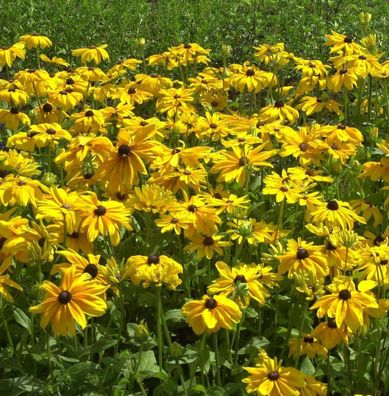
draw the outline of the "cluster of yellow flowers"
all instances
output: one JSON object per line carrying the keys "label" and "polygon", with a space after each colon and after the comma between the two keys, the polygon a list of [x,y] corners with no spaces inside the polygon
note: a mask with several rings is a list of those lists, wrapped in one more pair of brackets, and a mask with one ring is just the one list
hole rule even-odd
{"label": "cluster of yellow flowers", "polygon": [[[388,119],[388,107],[377,98],[362,99],[366,83],[388,84],[389,64],[377,50],[374,35],[356,42],[350,37],[334,32],[327,36],[331,64],[300,58],[286,51],[283,43],[255,47],[255,62],[210,67],[210,51],[194,43],[183,44],[149,57],[141,74],[137,69],[143,62],[133,58],[122,60],[106,71],[97,66],[110,58],[105,45],[76,49],[72,53],[83,65],[73,68],[63,58],[39,56],[48,67],[11,72],[17,58],[24,59],[27,50],[51,47],[51,41],[45,36],[25,35],[15,44],[0,51],[0,66],[5,78],[0,80],[0,128],[3,139],[0,155],[0,293],[10,302],[14,301],[8,287],[21,291],[22,287],[11,278],[16,261],[23,264],[50,263],[54,281],[45,280],[42,285],[45,295],[42,303],[29,309],[42,314],[41,327],[51,324],[55,335],[76,335],[76,322],[82,329],[87,326],[86,316],[101,316],[107,311],[107,290],[111,288],[115,295],[123,293],[120,284],[128,281],[136,286],[178,289],[187,275],[187,263],[181,264],[168,254],[168,243],[176,250],[179,244],[189,261],[214,263],[220,277],[212,280],[209,266],[207,294],[198,289],[182,307],[182,314],[197,335],[235,329],[247,307],[254,301],[262,306],[271,299],[272,289],[284,282],[314,304],[309,309],[317,311],[317,318],[326,318],[310,332],[289,340],[289,356],[326,356],[331,348],[348,343],[353,334],[367,330],[373,318],[383,317],[389,310],[389,300],[384,297],[389,285],[389,232],[388,221],[389,141],[377,130],[363,133],[360,127],[362,118]],[[284,367],[261,351],[257,368],[248,368],[247,391],[265,395],[326,395],[326,386],[295,369]],[[351,194],[340,187],[342,167],[355,167],[354,183],[362,189]],[[119,258],[116,250],[131,234],[139,254]],[[294,212],[294,222],[303,221],[299,231],[284,228],[284,211]],[[366,137],[376,144],[374,161],[363,152]],[[109,246],[110,257],[97,256],[98,242]],[[286,85],[283,70],[289,68],[295,75],[294,85]],[[370,203],[360,183],[367,182],[375,199]],[[359,96],[352,104],[348,92],[358,88]],[[154,233],[160,242],[152,244]],[[170,233],[170,242],[161,242]],[[305,240],[305,229],[311,234]],[[57,263],[62,256],[66,263]]]}

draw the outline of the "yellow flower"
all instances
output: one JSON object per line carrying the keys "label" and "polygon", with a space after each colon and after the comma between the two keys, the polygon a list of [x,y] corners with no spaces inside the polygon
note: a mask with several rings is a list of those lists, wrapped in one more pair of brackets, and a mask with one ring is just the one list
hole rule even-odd
{"label": "yellow flower", "polygon": [[352,230],[354,226],[354,222],[357,221],[363,224],[366,224],[366,220],[362,217],[357,215],[350,207],[349,203],[333,199],[327,203],[323,202],[319,205],[321,206],[316,206],[312,211],[308,213],[308,217],[316,224],[322,223],[329,226],[334,227],[340,227],[343,229],[347,229]]}
{"label": "yellow flower", "polygon": [[318,309],[317,315],[320,319],[325,315],[331,318],[335,318],[336,325],[339,328],[344,324],[350,327],[352,331],[356,331],[364,325],[365,325],[364,314],[368,308],[379,308],[375,296],[367,292],[376,286],[376,282],[370,281],[363,281],[359,283],[357,292],[354,283],[351,278],[344,276],[339,276],[334,279],[332,284],[326,288],[333,294],[323,296],[310,308],[311,310]]}
{"label": "yellow flower", "polygon": [[328,39],[325,44],[327,46],[331,46],[330,53],[337,53],[341,51],[346,55],[354,54],[355,53],[359,53],[363,51],[363,48],[358,44],[354,42],[351,36],[348,36],[332,31],[332,35],[328,34],[324,36]]}
{"label": "yellow flower", "polygon": [[211,297],[204,295],[201,300],[193,300],[186,303],[182,306],[182,312],[186,319],[189,325],[197,335],[203,334],[204,332],[211,333],[216,332],[223,328],[230,330],[235,323],[239,323],[242,315],[242,313],[236,303],[224,296],[218,295]]}
{"label": "yellow flower", "polygon": [[[250,302],[250,297],[262,304],[265,304],[266,300],[270,295],[262,280],[263,268],[262,266],[253,264],[252,265],[242,264],[236,267],[229,268],[227,264],[222,261],[217,261],[216,267],[221,277],[213,281],[212,285],[208,286],[208,291],[211,295],[216,294],[224,295],[227,297],[231,297],[237,302],[240,307],[247,307]],[[265,272],[267,268],[271,270],[271,267],[266,267]]]}
{"label": "yellow flower", "polygon": [[287,244],[288,249],[286,253],[277,257],[280,263],[278,271],[281,275],[288,271],[290,278],[294,272],[300,272],[305,271],[310,272],[319,277],[323,277],[327,275],[329,271],[326,258],[321,251],[321,246],[314,246],[312,241],[310,243],[303,241],[299,238],[298,241],[290,239]]}
{"label": "yellow flower", "polygon": [[301,338],[302,339],[296,338],[291,338],[288,343],[289,347],[289,357],[291,356],[295,358],[299,356],[306,355],[310,358],[315,358],[319,356],[325,357],[328,353],[327,349],[312,335],[308,334]]}
{"label": "yellow flower", "polygon": [[96,65],[101,63],[102,60],[108,60],[109,58],[108,52],[104,49],[108,47],[107,43],[103,45],[97,46],[93,46],[86,48],[81,48],[73,50],[72,51],[72,56],[79,57],[80,57],[82,63],[84,64],[92,62],[94,62]]}
{"label": "yellow flower", "polygon": [[312,336],[317,338],[323,346],[329,350],[335,348],[339,344],[343,343],[348,344],[348,337],[347,333],[344,328],[338,328],[335,322],[332,318],[329,318],[328,321],[320,323],[318,326],[317,325],[311,334]]}
{"label": "yellow flower", "polygon": [[70,141],[72,137],[70,133],[62,128],[59,124],[55,123],[41,123],[37,125],[31,125],[29,129],[29,134],[32,138],[38,148],[47,147],[51,149],[55,148],[59,143],[60,140]]}
{"label": "yellow flower", "polygon": [[76,333],[75,320],[83,330],[87,325],[86,315],[95,317],[103,315],[107,309],[107,305],[103,298],[105,292],[107,287],[90,280],[90,275],[75,276],[75,267],[72,266],[63,273],[63,277],[59,287],[50,281],[43,281],[42,288],[46,291],[44,301],[40,304],[30,308],[30,312],[42,314],[40,325],[44,330],[50,322],[55,335],[60,335],[64,336],[69,335],[74,336]]}
{"label": "yellow flower", "polygon": [[273,359],[269,358],[265,352],[261,351],[259,355],[259,360],[255,367],[243,367],[250,375],[241,381],[247,384],[246,390],[248,393],[252,393],[256,392],[258,396],[290,396],[299,394],[298,388],[305,386],[304,374],[293,368],[281,366],[282,361],[278,362],[276,357]]}
{"label": "yellow flower", "polygon": [[52,42],[51,41],[48,37],[36,34],[28,34],[20,37],[20,41],[24,43],[28,49],[39,48],[44,49],[52,46]]}
{"label": "yellow flower", "polygon": [[114,247],[120,243],[120,235],[119,230],[120,226],[124,226],[127,230],[131,230],[129,217],[131,213],[131,210],[126,208],[121,202],[111,201],[100,201],[94,192],[91,192],[80,197],[77,206],[80,212],[81,221],[80,230],[82,232],[87,231],[88,241],[94,241],[99,235],[108,235]]}
{"label": "yellow flower", "polygon": [[212,174],[219,173],[217,181],[223,181],[229,183],[236,180],[240,186],[243,186],[250,173],[248,168],[251,167],[254,169],[260,167],[274,167],[270,163],[265,161],[276,154],[277,150],[263,150],[268,143],[265,143],[253,148],[248,145],[244,145],[243,147],[233,146],[232,150],[222,150],[214,155],[213,159],[215,164],[210,171]]}
{"label": "yellow flower", "polygon": [[39,56],[42,61],[49,64],[58,65],[66,67],[68,67],[71,65],[67,62],[62,58],[54,56],[50,59],[47,55],[43,54],[39,54],[41,55]]}
{"label": "yellow flower", "polygon": [[4,273],[7,269],[7,265],[1,265],[0,268],[0,298],[5,298],[8,302],[13,303],[13,298],[7,288],[11,287],[20,291],[23,291],[23,288],[18,284],[11,279],[9,274],[4,274]]}
{"label": "yellow flower", "polygon": [[299,116],[299,112],[295,109],[289,105],[285,104],[283,101],[279,100],[274,103],[273,105],[269,105],[261,109],[260,116],[261,120],[265,122],[279,121],[282,123],[287,122],[290,124],[294,124]]}
{"label": "yellow flower", "polygon": [[25,52],[26,52],[24,43],[19,42],[14,44],[11,47],[7,48],[0,48],[0,67],[9,66],[7,67],[12,67],[12,65],[16,58],[25,59]]}
{"label": "yellow flower", "polygon": [[162,113],[167,113],[168,118],[173,118],[177,115],[182,113],[186,111],[193,111],[194,108],[191,103],[194,101],[193,92],[191,89],[183,88],[170,88],[168,89],[162,89],[159,93],[160,97],[158,98],[156,106],[158,111]]}
{"label": "yellow flower", "polygon": [[223,248],[232,244],[227,241],[222,241],[222,236],[219,235],[205,236],[198,234],[190,236],[191,242],[186,246],[186,250],[191,253],[196,252],[199,259],[205,257],[210,260],[216,252],[219,255],[223,255]]}
{"label": "yellow flower", "polygon": [[347,90],[351,90],[358,85],[358,80],[361,74],[362,74],[361,70],[357,67],[351,67],[349,68],[343,67],[334,74],[328,81],[328,88],[335,93],[339,92],[344,86]]}

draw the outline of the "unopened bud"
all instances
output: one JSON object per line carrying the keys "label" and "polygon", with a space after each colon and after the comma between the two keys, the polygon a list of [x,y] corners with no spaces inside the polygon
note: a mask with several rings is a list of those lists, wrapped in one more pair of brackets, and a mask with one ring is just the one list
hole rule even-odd
{"label": "unopened bud", "polygon": [[42,178],[42,183],[47,186],[50,187],[56,184],[57,177],[54,173],[48,172],[44,174]]}
{"label": "unopened bud", "polygon": [[366,12],[361,12],[359,15],[359,20],[361,24],[366,26],[370,23],[372,16],[370,13]]}
{"label": "unopened bud", "polygon": [[173,342],[170,348],[170,353],[172,357],[176,360],[179,360],[183,355],[183,348],[179,343],[175,342]]}

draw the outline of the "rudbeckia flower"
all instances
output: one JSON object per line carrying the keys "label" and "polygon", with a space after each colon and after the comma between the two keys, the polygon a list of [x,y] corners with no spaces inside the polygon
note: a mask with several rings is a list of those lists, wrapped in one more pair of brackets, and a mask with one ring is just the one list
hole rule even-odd
{"label": "rudbeckia flower", "polygon": [[39,48],[44,49],[52,46],[52,42],[51,41],[48,37],[36,34],[28,34],[20,37],[20,41],[24,43],[28,49]]}
{"label": "rudbeckia flower", "polygon": [[250,375],[241,381],[247,384],[246,390],[248,393],[252,393],[256,392],[259,396],[290,396],[299,394],[298,388],[305,387],[304,374],[293,368],[281,366],[282,361],[278,362],[276,357],[273,359],[269,358],[265,352],[260,352],[258,362],[255,367],[243,367]]}
{"label": "rudbeckia flower", "polygon": [[343,229],[347,229],[352,230],[354,226],[354,222],[357,221],[363,224],[366,224],[366,220],[362,217],[357,215],[351,208],[349,203],[333,199],[327,203],[323,202],[320,206],[316,207],[310,212],[308,213],[308,217],[316,224],[322,224],[334,227],[340,227]]}
{"label": "rudbeckia flower", "polygon": [[328,274],[329,271],[326,258],[321,251],[321,246],[314,246],[312,242],[310,243],[303,241],[299,238],[297,241],[293,239],[288,240],[286,253],[277,257],[280,263],[278,271],[281,275],[288,271],[290,278],[294,272],[298,272],[307,271],[317,275],[319,277],[323,277]]}
{"label": "rudbeckia flower", "polygon": [[358,286],[358,291],[352,279],[346,276],[340,276],[333,279],[333,283],[326,288],[333,294],[323,296],[310,308],[311,310],[318,309],[317,316],[321,318],[326,315],[331,318],[334,318],[338,329],[344,324],[350,327],[352,331],[356,331],[360,328],[365,325],[364,316],[363,316],[367,308],[379,308],[375,295],[368,291],[375,287],[378,283],[371,281],[361,281]]}
{"label": "rudbeckia flower", "polygon": [[289,105],[285,104],[284,101],[278,100],[273,105],[269,105],[261,109],[260,116],[261,120],[265,122],[280,121],[281,123],[286,122],[290,124],[294,124],[299,116],[299,112],[295,109]]}
{"label": "rudbeckia flower", "polygon": [[230,246],[231,242],[226,241],[222,241],[222,236],[218,235],[205,235],[195,234],[190,237],[191,242],[186,246],[186,250],[191,253],[196,252],[198,258],[201,259],[204,257],[211,259],[215,253],[219,255],[223,255],[223,250],[226,246]]}
{"label": "rudbeckia flower", "polygon": [[[268,270],[271,270],[271,267],[267,267],[263,268],[263,266],[254,264],[250,265],[244,264],[230,268],[227,264],[222,261],[217,261],[216,267],[221,277],[213,281],[212,285],[208,286],[208,291],[211,295],[216,294],[220,294],[228,297],[232,296],[240,307],[247,307],[250,302],[250,297],[262,304],[265,304],[266,300],[270,295],[269,291],[266,289],[265,284],[262,280],[263,272],[264,270],[269,275]],[[275,279],[279,279],[278,274],[273,274]]]}
{"label": "rudbeckia flower", "polygon": [[12,67],[12,65],[16,58],[25,59],[25,55],[26,51],[25,48],[25,44],[21,42],[20,42],[13,44],[11,47],[7,48],[0,48],[0,67],[9,66],[7,67]]}
{"label": "rudbeckia flower", "polygon": [[87,325],[86,315],[94,317],[103,315],[107,309],[107,305],[103,298],[105,292],[107,287],[97,283],[90,279],[90,274],[85,274],[77,277],[75,274],[75,267],[71,267],[64,272],[60,287],[49,281],[44,281],[41,288],[46,291],[44,301],[40,304],[30,308],[30,312],[42,314],[40,325],[44,330],[50,322],[55,335],[60,335],[64,336],[69,335],[74,336],[76,333],[75,321],[84,329]]}
{"label": "rudbeckia flower", "polygon": [[319,356],[325,357],[328,352],[326,348],[311,334],[307,334],[300,338],[291,338],[288,343],[289,349],[289,357],[291,356],[295,358],[299,356],[306,355],[310,358],[315,358]]}
{"label": "rudbeckia flower", "polygon": [[216,295],[211,297],[204,295],[201,300],[193,300],[186,303],[182,306],[182,312],[186,319],[189,325],[197,335],[203,334],[204,332],[211,333],[216,332],[223,328],[230,330],[233,325],[240,322],[242,314],[237,304],[233,301],[222,295]]}
{"label": "rudbeckia flower", "polygon": [[323,346],[329,350],[335,348],[339,344],[343,343],[348,344],[348,337],[347,333],[344,328],[339,328],[335,323],[334,319],[330,318],[329,317],[328,321],[320,323],[318,326],[317,325],[311,334],[312,336],[317,338]]}
{"label": "rudbeckia flower", "polygon": [[9,274],[4,274],[8,267],[7,265],[1,265],[0,268],[0,298],[5,298],[9,303],[13,303],[13,298],[11,294],[8,289],[8,287],[11,287],[17,290],[22,291],[23,291],[23,288],[18,284],[11,279]]}
{"label": "rudbeckia flower", "polygon": [[76,206],[80,213],[81,222],[80,229],[81,232],[87,231],[88,240],[92,242],[100,235],[105,235],[109,236],[113,246],[117,246],[120,241],[120,236],[119,229],[121,225],[128,230],[131,230],[129,217],[131,213],[131,210],[125,207],[122,203],[111,200],[107,201],[99,201],[96,194],[91,192],[80,197]]}
{"label": "rudbeckia flower", "polygon": [[105,45],[86,47],[88,48],[81,48],[73,50],[72,51],[72,56],[79,57],[80,57],[81,62],[85,64],[87,63],[94,62],[96,65],[101,63],[102,60],[108,60],[109,58],[108,51],[107,53],[106,49],[108,45],[104,44]]}

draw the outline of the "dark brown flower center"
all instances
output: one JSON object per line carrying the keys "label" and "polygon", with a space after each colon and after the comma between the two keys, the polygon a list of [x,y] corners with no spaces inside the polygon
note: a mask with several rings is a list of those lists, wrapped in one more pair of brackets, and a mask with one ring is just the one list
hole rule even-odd
{"label": "dark brown flower center", "polygon": [[48,128],[46,131],[47,134],[54,135],[56,134],[56,131],[52,128]]}
{"label": "dark brown flower center", "polygon": [[309,253],[306,249],[302,248],[298,248],[296,256],[299,260],[305,259],[309,257]]}
{"label": "dark brown flower center", "polygon": [[93,279],[97,276],[98,272],[98,269],[96,265],[94,264],[88,264],[84,269],[83,273],[88,273],[91,277]]}
{"label": "dark brown flower center", "polygon": [[245,166],[247,163],[247,159],[245,157],[241,157],[239,160],[239,166]]}
{"label": "dark brown flower center", "polygon": [[158,264],[159,262],[159,256],[157,255],[152,255],[148,256],[148,258],[147,263],[150,264]]}
{"label": "dark brown flower center", "polygon": [[275,107],[280,108],[284,107],[284,102],[280,101],[276,101],[274,104]]}
{"label": "dark brown flower center", "polygon": [[312,337],[307,336],[305,337],[304,337],[303,341],[306,343],[312,343],[314,342],[314,338]]}
{"label": "dark brown flower center", "polygon": [[327,209],[333,210],[334,211],[339,209],[339,206],[336,200],[332,200],[330,201],[329,201],[327,205]]}
{"label": "dark brown flower center", "polygon": [[276,371],[274,371],[268,374],[268,379],[272,381],[274,381],[278,380],[280,376],[278,372]]}
{"label": "dark brown flower center", "polygon": [[13,107],[10,109],[10,113],[15,115],[18,114],[19,114],[19,110],[17,108]]}
{"label": "dark brown flower center", "polygon": [[307,151],[308,147],[308,145],[306,143],[303,143],[299,144],[299,146],[300,150],[304,152]]}
{"label": "dark brown flower center", "polygon": [[341,74],[342,75],[347,73],[347,69],[345,68],[343,68],[339,70],[339,74]]}
{"label": "dark brown flower center", "polygon": [[338,298],[345,301],[351,298],[351,294],[349,290],[345,289],[339,292]]}
{"label": "dark brown flower center", "polygon": [[247,283],[247,281],[244,275],[237,275],[234,280],[234,283],[240,282],[241,283]]}
{"label": "dark brown flower center", "polygon": [[52,111],[53,109],[52,105],[50,103],[46,103],[42,106],[42,110],[45,112],[47,112],[47,113]]}
{"label": "dark brown flower center", "polygon": [[98,205],[96,209],[94,210],[94,214],[97,216],[101,216],[105,215],[107,211],[105,207],[104,206]]}
{"label": "dark brown flower center", "polygon": [[71,293],[68,291],[65,290],[61,292],[60,293],[58,296],[58,301],[62,304],[67,304],[71,301],[72,297]]}
{"label": "dark brown flower center", "polygon": [[329,241],[326,246],[326,249],[330,251],[334,251],[338,248],[335,246]]}
{"label": "dark brown flower center", "polygon": [[213,298],[208,298],[205,302],[205,307],[208,309],[213,309],[217,307],[217,301]]}
{"label": "dark brown flower center", "polygon": [[344,39],[344,43],[352,43],[352,37],[350,36],[346,36]]}
{"label": "dark brown flower center", "polygon": [[327,324],[328,327],[332,329],[338,328],[337,327],[336,322],[331,318],[329,318]]}
{"label": "dark brown flower center", "polygon": [[132,88],[134,87],[130,88],[129,88],[127,92],[129,93],[127,94],[135,94],[136,92],[136,88]]}
{"label": "dark brown flower center", "polygon": [[385,239],[380,235],[378,236],[374,239],[373,244],[376,246],[380,245],[383,241],[384,242]]}
{"label": "dark brown flower center", "polygon": [[248,77],[253,76],[255,75],[255,71],[251,69],[250,69],[246,71],[246,76],[250,76]]}
{"label": "dark brown flower center", "polygon": [[92,117],[94,116],[94,112],[92,110],[88,110],[85,112],[85,116],[88,117]]}
{"label": "dark brown flower center", "polygon": [[189,205],[188,208],[189,211],[192,212],[196,212],[197,210],[197,206],[193,205]]}
{"label": "dark brown flower center", "polygon": [[212,123],[208,126],[212,129],[216,129],[217,127],[217,125],[213,123]]}
{"label": "dark brown flower center", "polygon": [[214,243],[214,241],[212,237],[208,236],[204,238],[203,241],[203,245],[208,246],[212,246]]}
{"label": "dark brown flower center", "polygon": [[129,156],[131,152],[131,150],[130,146],[126,145],[127,144],[123,144],[119,146],[118,150],[118,154],[123,158],[125,158]]}

